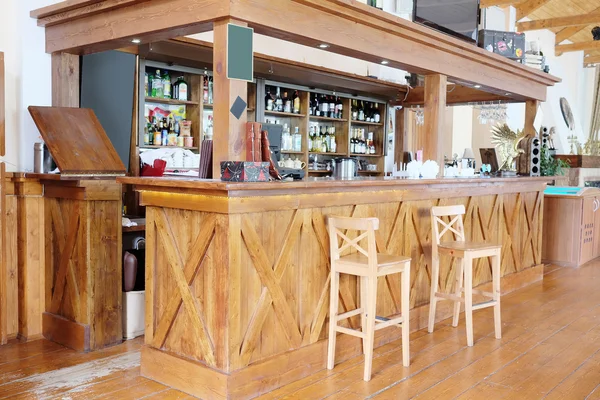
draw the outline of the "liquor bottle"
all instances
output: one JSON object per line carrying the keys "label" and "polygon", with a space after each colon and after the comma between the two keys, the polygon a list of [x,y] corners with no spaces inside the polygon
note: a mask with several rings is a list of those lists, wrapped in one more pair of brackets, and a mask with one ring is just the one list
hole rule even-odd
{"label": "liquor bottle", "polygon": [[337,151],[337,143],[335,133],[335,127],[333,127],[331,129],[330,146],[330,150],[333,154],[334,153]]}
{"label": "liquor bottle", "polygon": [[336,113],[336,107],[335,98],[334,96],[330,96],[329,99],[329,117],[332,118],[337,118]]}
{"label": "liquor bottle", "polygon": [[313,150],[313,140],[314,130],[314,126],[310,126],[309,131],[308,144],[308,148],[309,152],[312,152]]}
{"label": "liquor bottle", "polygon": [[289,129],[287,124],[285,124],[283,128],[282,139],[282,151],[290,151],[292,147],[291,145],[292,140]]}
{"label": "liquor bottle", "polygon": [[299,127],[295,127],[295,131],[293,137],[293,151],[298,152],[300,152],[302,149],[302,143],[301,136],[299,132]]}
{"label": "liquor bottle", "polygon": [[163,97],[167,99],[171,99],[172,97],[172,88],[170,75],[168,71],[165,71],[162,78],[163,86]]}
{"label": "liquor bottle", "polygon": [[364,103],[365,102],[361,101],[358,108],[358,114],[357,118],[359,121],[363,121],[365,120],[364,107]]}
{"label": "liquor bottle", "polygon": [[343,117],[343,105],[342,101],[340,97],[337,97],[336,104],[337,113],[337,117],[338,119],[342,119]]}
{"label": "liquor bottle", "polygon": [[353,120],[357,120],[358,116],[358,111],[357,102],[356,100],[352,100],[351,115],[351,119]]}
{"label": "liquor bottle", "polygon": [[206,104],[208,104],[209,97],[208,86],[208,75],[205,74],[204,76],[203,83],[203,102]]}
{"label": "liquor bottle", "polygon": [[325,153],[328,151],[327,140],[327,136],[326,127],[322,126],[321,125],[320,135],[321,147],[319,150],[324,153]]}
{"label": "liquor bottle", "polygon": [[381,115],[379,111],[378,103],[376,103],[373,117],[374,117],[374,121],[372,122],[379,123],[381,122]]}
{"label": "liquor bottle", "polygon": [[322,142],[318,126],[315,128],[313,143],[313,152],[320,152],[321,148],[321,144]]}
{"label": "liquor bottle", "polygon": [[309,96],[309,115],[314,115],[313,104],[313,97],[311,93]]}
{"label": "liquor bottle", "polygon": [[178,99],[184,101],[188,101],[189,99],[189,86],[187,82],[185,80],[183,76],[182,75],[179,79],[178,86]]}
{"label": "liquor bottle", "polygon": [[314,115],[317,116],[321,116],[321,111],[319,99],[317,94],[315,94],[314,97],[313,108],[314,106]]}
{"label": "liquor bottle", "polygon": [[267,87],[266,89],[265,102],[266,110],[271,111],[273,111],[274,103],[273,97],[272,96],[270,92],[270,87]]}
{"label": "liquor bottle", "polygon": [[283,101],[280,94],[280,89],[281,88],[277,87],[276,91],[275,110],[273,110],[279,112],[283,111]]}
{"label": "liquor bottle", "polygon": [[208,79],[208,102],[209,104],[213,104],[213,79],[214,78],[210,77]]}
{"label": "liquor bottle", "polygon": [[162,98],[163,96],[163,83],[161,75],[160,70],[156,70],[152,84],[152,97],[158,98]]}
{"label": "liquor bottle", "polygon": [[295,114],[299,114],[300,112],[300,97],[297,90],[294,93],[293,98],[292,96],[293,112]]}
{"label": "liquor bottle", "polygon": [[290,98],[288,97],[288,93],[286,90],[283,97],[284,109],[283,111],[287,113],[291,113],[292,111],[292,102]]}

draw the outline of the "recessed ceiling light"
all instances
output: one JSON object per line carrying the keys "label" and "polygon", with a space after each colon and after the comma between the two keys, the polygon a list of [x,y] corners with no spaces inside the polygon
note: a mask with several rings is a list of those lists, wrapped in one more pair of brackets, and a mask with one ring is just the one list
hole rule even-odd
{"label": "recessed ceiling light", "polygon": [[474,84],[474,88],[478,88],[476,89],[481,88],[481,85],[477,85],[479,84],[475,85]]}
{"label": "recessed ceiling light", "polygon": [[318,47],[322,49],[324,49],[330,47],[330,45],[326,44],[320,44]]}
{"label": "recessed ceiling light", "polygon": [[505,96],[509,96],[512,94],[508,92],[507,93],[506,91]]}
{"label": "recessed ceiling light", "polygon": [[141,40],[139,39],[132,39],[132,43],[137,44],[141,43]]}
{"label": "recessed ceiling light", "polygon": [[584,57],[588,57],[591,55],[589,54],[585,54]]}
{"label": "recessed ceiling light", "polygon": [[383,60],[382,59],[381,64],[385,65],[389,64],[389,61],[385,60]]}

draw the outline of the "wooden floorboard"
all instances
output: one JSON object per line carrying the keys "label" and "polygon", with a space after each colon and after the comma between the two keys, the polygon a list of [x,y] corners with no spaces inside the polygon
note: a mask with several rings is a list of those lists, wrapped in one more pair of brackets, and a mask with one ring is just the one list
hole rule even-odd
{"label": "wooden floorboard", "polygon": [[[304,400],[417,399],[421,400],[446,399],[550,399],[600,399],[600,276],[600,262],[594,262],[577,269],[546,267],[543,281],[502,297],[503,338],[495,340],[492,309],[477,311],[474,316],[474,347],[467,348],[463,314],[460,319],[458,328],[451,327],[449,319],[437,324],[433,335],[423,330],[411,334],[411,365],[407,369],[402,366],[401,341],[392,342],[375,350],[372,381],[363,382],[363,358],[357,357],[337,364],[332,371],[324,370],[262,396],[259,400],[293,399]],[[44,340],[22,343],[15,340],[0,348],[0,399],[149,399],[153,400],[188,399],[193,397],[140,376],[139,351],[144,339],[140,338],[98,352],[81,354]]]}

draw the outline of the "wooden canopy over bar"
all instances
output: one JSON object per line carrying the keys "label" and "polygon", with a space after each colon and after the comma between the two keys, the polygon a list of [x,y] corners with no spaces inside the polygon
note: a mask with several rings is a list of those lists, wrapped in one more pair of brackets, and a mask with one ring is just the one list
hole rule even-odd
{"label": "wooden canopy over bar", "polygon": [[257,33],[313,47],[323,43],[330,44],[328,51],[376,63],[387,60],[389,66],[421,74],[444,74],[453,82],[477,84],[489,91],[519,96],[525,99],[545,101],[547,87],[561,81],[555,77],[476,47],[467,43],[352,0],[294,0],[270,2],[255,0],[134,0],[116,2],[107,0],[71,0],[37,10],[30,13],[46,31],[46,49],[48,53],[65,52],[80,54],[127,47],[135,37],[145,43],[212,30],[215,21],[225,19],[240,21],[255,29]]}

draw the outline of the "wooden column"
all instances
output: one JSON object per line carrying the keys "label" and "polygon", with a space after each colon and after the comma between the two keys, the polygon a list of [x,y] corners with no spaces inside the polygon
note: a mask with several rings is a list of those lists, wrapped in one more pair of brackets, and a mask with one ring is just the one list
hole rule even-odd
{"label": "wooden column", "polygon": [[59,107],[79,107],[80,103],[80,56],[66,53],[53,53],[51,58],[52,64],[52,106]]}
{"label": "wooden column", "polygon": [[446,103],[446,95],[447,77],[443,75],[427,75],[425,78],[425,102],[424,125],[424,135],[423,140],[424,160],[430,159],[437,161],[442,171],[444,163],[444,153],[451,155],[451,138],[444,134],[444,119]]}
{"label": "wooden column", "polygon": [[27,179],[21,174],[8,173],[5,182],[7,186],[6,195],[6,228],[5,232],[6,252],[6,265],[9,277],[7,290],[8,318],[8,338],[16,337],[22,341],[28,341],[38,339],[42,336],[42,314],[45,310],[44,217],[44,208],[43,189],[38,179]]}
{"label": "wooden column", "polygon": [[405,146],[406,138],[406,120],[405,122],[406,114],[406,110],[403,106],[401,109],[395,111],[395,130],[394,153],[394,162],[399,168],[403,161],[404,157]]}
{"label": "wooden column", "polygon": [[[4,180],[5,165],[2,161],[0,164],[0,250],[0,344],[5,344],[7,340],[8,319],[7,318],[8,308],[7,299],[8,271],[6,261],[6,192],[6,184]],[[0,156],[5,156],[5,83],[4,53],[0,52]]]}
{"label": "wooden column", "polygon": [[524,132],[527,136],[531,137],[537,135],[534,124],[539,104],[539,101],[535,100],[526,100]]}
{"label": "wooden column", "polygon": [[214,22],[213,70],[214,88],[213,99],[214,103],[213,122],[214,126],[213,159],[213,178],[220,179],[220,162],[228,160],[245,161],[245,126],[248,114],[244,111],[238,120],[230,111],[231,107],[239,96],[243,101],[247,102],[247,82],[238,80],[231,80],[227,78],[227,23],[234,23],[241,26],[247,26],[247,24],[229,19]]}

